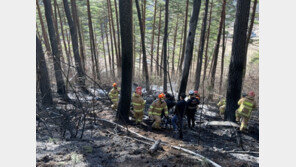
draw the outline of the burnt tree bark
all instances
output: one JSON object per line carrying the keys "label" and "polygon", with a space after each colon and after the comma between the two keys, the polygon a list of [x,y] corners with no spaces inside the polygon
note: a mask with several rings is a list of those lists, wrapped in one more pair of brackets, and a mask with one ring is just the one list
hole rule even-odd
{"label": "burnt tree bark", "polygon": [[41,94],[42,100],[42,104],[45,106],[49,106],[53,105],[53,102],[52,97],[50,84],[47,67],[46,64],[45,56],[44,55],[41,42],[37,36],[36,37],[36,57],[37,67],[37,71],[39,74],[39,80],[40,86],[39,86]]}
{"label": "burnt tree bark", "polygon": [[195,76],[196,75],[195,81],[195,85],[194,89],[197,90],[199,89],[200,81],[201,72],[202,64],[203,55],[205,40],[206,29],[207,23],[208,6],[209,0],[206,0],[205,3],[205,8],[203,20],[202,26],[200,39],[198,53],[198,58],[196,70]]}
{"label": "burnt tree bark", "polygon": [[224,65],[224,61],[226,46],[226,38],[225,25],[225,21],[224,19],[223,29],[223,33],[222,44],[222,48],[221,63],[221,73],[220,77],[219,90],[219,94],[221,94],[222,88],[223,79]]}
{"label": "burnt tree bark", "polygon": [[188,17],[188,10],[189,0],[187,0],[186,3],[185,19],[184,26],[184,37],[182,50],[181,59],[180,57],[179,72],[183,71],[182,70],[182,66],[183,64],[185,51],[187,34],[186,35],[187,31]]}
{"label": "burnt tree bark", "polygon": [[98,62],[98,58],[96,50],[96,42],[93,31],[92,20],[91,16],[90,5],[89,0],[87,0],[87,7],[88,19],[88,23],[90,38],[90,43],[92,56],[92,60],[93,64],[92,65],[94,77],[95,75],[97,79],[100,80],[100,74]]}
{"label": "burnt tree bark", "polygon": [[179,22],[179,18],[177,15],[177,20],[175,28],[174,37],[173,42],[173,46],[172,61],[172,73],[170,74],[174,75],[175,71],[175,57],[176,43],[178,28]]}
{"label": "burnt tree bark", "polygon": [[193,8],[192,15],[191,15],[189,28],[188,37],[186,43],[186,54],[183,69],[182,77],[179,90],[179,94],[178,96],[179,98],[182,93],[185,93],[187,86],[188,77],[191,64],[192,57],[193,53],[194,43],[196,29],[198,20],[201,3],[201,0],[194,0],[193,3]]}
{"label": "burnt tree bark", "polygon": [[209,23],[207,31],[207,42],[205,50],[205,60],[204,67],[203,76],[203,80],[202,82],[204,86],[204,82],[206,77],[206,72],[208,64],[208,51],[209,41],[210,35],[210,31],[212,16],[213,0],[211,2],[210,12],[209,19]]}
{"label": "burnt tree bark", "polygon": [[158,32],[157,47],[157,52],[156,63],[156,67],[157,75],[160,75],[159,70],[159,51],[160,37],[161,22],[161,8],[160,6],[159,13],[159,19],[158,28]]}
{"label": "burnt tree bark", "polygon": [[85,85],[85,79],[86,79],[81,60],[79,54],[78,45],[77,32],[75,24],[75,21],[73,22],[69,7],[68,0],[63,0],[64,6],[65,11],[67,19],[70,29],[72,43],[73,55],[74,53],[75,66],[78,76],[78,82],[81,89],[84,93],[89,94],[90,94]]}
{"label": "burnt tree bark", "polygon": [[247,56],[248,48],[249,44],[252,31],[254,23],[255,16],[256,14],[257,0],[255,0],[253,4],[252,11],[251,19],[250,24],[248,30],[247,36],[246,49],[246,53],[245,53],[246,55],[244,61],[244,68],[243,79],[245,76],[246,70],[247,60]]}
{"label": "burnt tree bark", "polygon": [[121,90],[119,104],[118,108],[117,117],[120,121],[122,121],[126,123],[129,121],[129,113],[131,100],[132,82],[133,57],[133,43],[132,38],[133,40],[132,33],[132,0],[120,0],[119,3],[120,25],[121,29],[121,33],[122,63],[122,74]]}
{"label": "burnt tree bark", "polygon": [[153,17],[152,32],[151,47],[151,58],[150,65],[151,75],[153,72],[153,63],[154,47],[154,36],[155,30],[156,14],[157,4],[157,0],[155,0],[154,3],[154,13]]}
{"label": "burnt tree bark", "polygon": [[117,74],[118,78],[120,77],[121,69],[121,64],[119,58],[119,51],[116,39],[115,30],[114,22],[113,17],[112,7],[111,2],[110,0],[107,0],[108,6],[108,10],[111,26],[113,37],[114,46],[116,59],[117,70]]}
{"label": "burnt tree bark", "polygon": [[114,0],[114,5],[116,17],[117,32],[118,49],[119,61],[120,65],[121,63],[121,55],[120,40],[120,33],[119,22],[118,11],[117,4],[117,0]]}
{"label": "burnt tree bark", "polygon": [[71,101],[66,92],[66,89],[65,84],[63,79],[62,70],[60,62],[60,54],[57,41],[54,27],[52,18],[51,16],[53,15],[52,11],[51,0],[43,0],[45,10],[45,14],[47,22],[48,29],[50,40],[52,51],[53,61],[56,80],[57,86],[57,93],[66,101]]}
{"label": "burnt tree bark", "polygon": [[[112,64],[111,62],[112,66],[112,72],[114,73],[112,73],[115,79],[115,67],[114,52],[114,48],[112,48],[116,45],[113,43],[113,36],[114,34],[112,32],[111,17],[110,19],[109,11],[107,17],[108,17],[109,29],[110,40],[111,44],[110,43],[111,47],[111,58]],[[108,8],[109,10],[109,7]]]}
{"label": "burnt tree bark", "polygon": [[166,0],[165,5],[165,25],[164,30],[163,47],[163,69],[164,73],[163,88],[163,92],[167,92],[167,47],[168,31],[168,25],[169,9],[169,0]]}
{"label": "burnt tree bark", "polygon": [[45,29],[44,23],[43,21],[42,14],[40,8],[40,4],[39,6],[38,0],[36,0],[36,4],[38,13],[41,26],[42,34],[44,41],[46,49],[46,50],[50,55],[51,51],[51,50],[48,37],[47,32]]}
{"label": "burnt tree bark", "polygon": [[143,22],[142,23],[140,9],[138,0],[135,0],[136,4],[137,12],[138,14],[138,18],[140,26],[141,36],[142,49],[143,55],[143,64],[145,80],[146,87],[147,91],[150,91],[149,78],[148,68],[147,63],[146,53],[145,42]]}
{"label": "burnt tree bark", "polygon": [[[78,12],[76,4],[76,0],[71,0],[71,9],[74,25],[75,25],[77,29],[77,33],[79,38],[79,43],[81,60],[82,66],[84,71],[86,71],[86,69],[85,64],[86,64],[85,47],[83,38],[83,34],[82,29],[80,25],[80,21],[78,16],[77,13]],[[75,58],[75,55],[74,56]]]}
{"label": "burnt tree bark", "polygon": [[250,0],[237,0],[236,11],[236,17],[234,25],[234,33],[232,45],[231,61],[230,61],[228,77],[228,85],[226,99],[226,108],[224,118],[224,120],[231,121],[235,122],[235,112],[238,107],[237,103],[241,96],[242,83],[243,71],[244,60],[246,49],[247,34],[248,22],[250,6]]}
{"label": "burnt tree bark", "polygon": [[[179,66],[181,59],[182,49],[183,39],[183,35],[185,34],[181,33],[181,38],[179,46],[180,50],[179,48],[179,53],[177,65],[177,71],[179,71],[179,67],[181,66]],[[182,26],[182,28],[181,32],[183,32],[184,28],[184,26]],[[185,21],[184,22],[185,24]]]}
{"label": "burnt tree bark", "polygon": [[101,35],[102,44],[103,46],[102,45],[103,49],[104,59],[106,71],[106,77],[109,78],[108,71],[107,61],[105,47],[104,33],[103,29],[103,25],[102,24],[104,23],[101,23],[100,25],[101,33],[100,31]]}
{"label": "burnt tree bark", "polygon": [[67,46],[64,32],[64,28],[62,19],[59,7],[57,1],[58,0],[54,0],[54,2],[56,6],[59,18],[60,28],[61,26],[61,32],[63,40],[64,49],[67,57],[68,69],[67,74],[69,74],[70,66],[71,64],[70,55],[69,51],[70,52]]}
{"label": "burnt tree bark", "polygon": [[[214,90],[215,78],[217,63],[219,51],[221,35],[222,34],[222,30],[225,17],[225,12],[226,0],[223,0],[221,15],[220,20],[218,33],[214,51],[212,58],[213,61],[212,62],[211,74],[210,81],[210,91],[212,90],[212,91]],[[214,92],[210,92],[209,98],[210,99],[212,99],[212,93]]]}

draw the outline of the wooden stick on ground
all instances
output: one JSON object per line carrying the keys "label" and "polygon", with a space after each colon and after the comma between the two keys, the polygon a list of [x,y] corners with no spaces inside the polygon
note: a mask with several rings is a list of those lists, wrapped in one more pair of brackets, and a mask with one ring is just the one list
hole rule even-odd
{"label": "wooden stick on ground", "polygon": [[[215,167],[221,167],[220,165],[201,155],[190,150],[180,147],[168,144],[168,143],[163,142],[164,145],[167,145],[177,150],[180,150],[189,154],[196,156],[200,161],[204,161],[205,160],[209,162]],[[102,121],[107,122],[111,124],[116,125],[121,128],[125,129],[129,132],[139,137],[152,142],[156,142],[156,141],[150,138],[146,137],[131,130],[124,127],[123,126],[113,122],[103,119],[98,119],[98,121]]]}
{"label": "wooden stick on ground", "polygon": [[158,140],[150,147],[149,152],[151,154],[152,154],[159,148],[161,140],[160,139]]}

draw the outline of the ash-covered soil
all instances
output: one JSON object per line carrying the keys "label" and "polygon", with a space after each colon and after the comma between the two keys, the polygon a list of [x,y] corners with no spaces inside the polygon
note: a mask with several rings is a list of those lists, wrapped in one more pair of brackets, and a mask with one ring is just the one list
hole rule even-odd
{"label": "ash-covered soil", "polygon": [[[249,133],[237,133],[237,128],[230,126],[213,126],[207,125],[208,122],[215,121],[223,121],[219,115],[216,107],[212,105],[203,105],[196,115],[196,126],[193,130],[186,127],[186,121],[184,118],[184,136],[183,140],[179,139],[177,133],[174,133],[170,127],[164,128],[161,130],[154,130],[149,127],[151,123],[146,116],[143,125],[128,125],[128,129],[147,137],[155,140],[159,139],[166,144],[161,144],[161,148],[151,155],[148,151],[153,143],[128,132],[112,124],[99,120],[94,121],[93,117],[87,117],[87,121],[83,138],[81,139],[69,139],[68,131],[66,134],[66,139],[62,139],[60,133],[58,126],[48,123],[46,128],[43,123],[38,123],[36,136],[37,140],[36,152],[37,156],[36,162],[38,166],[130,166],[191,166],[212,166],[207,161],[196,157],[182,151],[171,148],[172,145],[182,147],[202,155],[207,158],[222,166],[259,166],[259,116],[258,112],[253,112],[249,127]],[[111,110],[110,105],[101,103],[98,110],[94,111],[96,118],[104,119],[115,122],[115,112]],[[201,111],[202,115],[200,120]]]}

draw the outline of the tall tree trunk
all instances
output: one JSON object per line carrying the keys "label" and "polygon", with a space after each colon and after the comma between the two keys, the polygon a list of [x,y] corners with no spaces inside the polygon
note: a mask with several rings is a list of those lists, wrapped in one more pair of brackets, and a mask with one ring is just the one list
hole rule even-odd
{"label": "tall tree trunk", "polygon": [[201,4],[201,0],[194,0],[193,3],[193,9],[192,14],[190,20],[189,30],[188,37],[186,43],[186,54],[185,58],[183,71],[179,91],[179,98],[182,93],[185,93],[187,86],[188,77],[189,73],[189,69],[190,69],[193,52],[195,35],[197,25],[199,14]]}
{"label": "tall tree trunk", "polygon": [[172,73],[170,74],[174,75],[175,69],[175,57],[176,43],[178,29],[179,21],[179,16],[177,16],[177,20],[174,34],[173,45],[172,61]]}
{"label": "tall tree trunk", "polygon": [[67,44],[69,56],[71,64],[72,65],[74,65],[72,58],[72,54],[70,50],[71,46],[70,48],[70,42],[71,44],[70,39],[70,35],[69,30],[66,30],[66,34]]}
{"label": "tall tree trunk", "polygon": [[121,47],[122,49],[122,74],[121,90],[119,104],[118,108],[117,117],[120,121],[127,123],[129,120],[129,114],[131,99],[132,83],[133,53],[132,28],[132,0],[120,0],[119,3],[119,7],[120,21],[122,45]]}
{"label": "tall tree trunk", "polygon": [[[184,33],[181,33],[181,40],[179,46],[179,53],[177,67],[177,71],[180,71],[179,67],[181,66],[179,66],[181,59],[182,49],[183,39]],[[181,32],[185,31],[184,30],[184,26],[182,26],[182,28]],[[184,22],[185,24],[185,21]]]}
{"label": "tall tree trunk", "polygon": [[154,3],[154,13],[153,17],[152,32],[151,47],[151,57],[150,66],[151,74],[153,74],[153,64],[154,58],[153,60],[154,48],[154,36],[155,30],[156,14],[157,4],[157,0],[155,0]]}
{"label": "tall tree trunk", "polygon": [[69,66],[71,63],[70,64],[70,59],[69,50],[68,50],[65,37],[63,24],[61,15],[60,10],[58,5],[57,0],[54,0],[54,3],[57,9],[58,14],[59,18],[60,27],[62,35],[64,48],[67,58],[67,62]]}
{"label": "tall tree trunk", "polygon": [[43,51],[41,42],[37,36],[36,37],[36,47],[37,71],[40,75],[39,81],[42,100],[42,104],[45,106],[49,106],[53,105],[53,101],[52,99],[50,83],[47,69],[46,62]]}
{"label": "tall tree trunk", "polygon": [[77,33],[79,38],[80,52],[82,66],[84,71],[86,71],[86,66],[85,68],[86,63],[85,48],[84,42],[83,39],[83,32],[81,27],[80,24],[79,16],[77,15],[78,9],[77,11],[76,0],[71,0],[71,10],[74,24],[77,28]]}
{"label": "tall tree trunk", "polygon": [[66,90],[63,78],[61,65],[60,62],[60,53],[58,47],[58,45],[55,32],[53,23],[52,18],[51,16],[53,15],[52,11],[51,0],[43,0],[45,11],[45,15],[46,17],[49,34],[52,51],[53,61],[54,66],[55,74],[57,85],[57,91],[60,96],[66,101],[70,101],[70,100],[66,92]]}
{"label": "tall tree trunk", "polygon": [[180,73],[182,70],[182,69],[184,58],[186,43],[187,28],[188,20],[187,22],[188,18],[188,10],[189,0],[187,0],[186,3],[185,19],[184,26],[184,36],[183,45],[181,57],[179,67]]}
{"label": "tall tree trunk", "polygon": [[[88,20],[89,30],[90,38],[90,42],[92,57],[92,62],[94,62],[93,67],[93,74],[97,74],[93,76],[96,76],[99,81],[100,79],[100,74],[99,70],[97,56],[98,58],[96,51],[96,44],[93,31],[92,21],[90,7],[89,0],[87,0],[87,6]],[[94,69],[95,67],[95,71]]]}
{"label": "tall tree trunk", "polygon": [[207,25],[207,21],[208,7],[209,0],[206,0],[205,3],[205,8],[203,20],[202,26],[200,39],[198,53],[198,59],[197,63],[195,77],[196,75],[195,81],[195,85],[194,89],[197,90],[199,89],[200,81],[201,72],[202,64],[203,55],[205,40],[206,29]]}
{"label": "tall tree trunk", "polygon": [[206,77],[206,72],[208,64],[208,48],[209,44],[210,34],[211,28],[210,30],[211,24],[212,16],[213,0],[211,2],[210,12],[209,19],[209,23],[207,31],[207,35],[206,39],[207,37],[207,42],[205,50],[205,58],[204,69],[203,76],[203,80],[202,82],[204,86],[204,82]]}
{"label": "tall tree trunk", "polygon": [[57,11],[56,5],[56,1],[54,1],[54,6],[53,4],[54,8],[53,6],[54,10],[53,21],[55,29],[57,39],[58,45],[61,55],[62,62],[63,60],[64,62],[64,58],[62,52],[61,42],[58,28]]}
{"label": "tall tree trunk", "polygon": [[[71,68],[71,59],[70,48],[67,47],[66,40],[64,32],[64,28],[62,19],[60,9],[58,5],[57,0],[54,0],[55,6],[56,6],[59,18],[61,30],[63,41],[64,48],[67,58],[68,67],[67,71],[66,80],[68,80],[70,74]],[[67,90],[68,83],[67,81],[66,84],[66,88]]]}
{"label": "tall tree trunk", "polygon": [[42,34],[44,41],[46,49],[46,51],[49,53],[47,54],[51,54],[51,50],[48,37],[47,32],[45,29],[44,23],[43,20],[42,15],[38,1],[39,0],[36,0],[36,4],[39,17],[39,18],[41,25]]}
{"label": "tall tree trunk", "polygon": [[168,25],[169,9],[169,0],[166,0],[165,5],[165,26],[164,31],[163,48],[163,69],[164,73],[163,88],[163,92],[167,92],[167,47],[168,31]]}
{"label": "tall tree trunk", "polygon": [[135,45],[136,41],[135,34],[135,25],[133,21],[133,75],[132,73],[133,77],[132,75],[133,81],[135,78],[135,65],[136,55],[135,52],[136,54],[135,49]]}
{"label": "tall tree trunk", "polygon": [[237,103],[241,96],[242,82],[243,73],[244,57],[246,56],[245,51],[246,53],[247,32],[249,15],[250,5],[250,0],[237,0],[236,11],[236,17],[234,25],[234,33],[232,45],[231,61],[230,61],[228,77],[228,85],[226,99],[226,108],[224,118],[224,120],[235,121],[235,112],[238,107]]}
{"label": "tall tree trunk", "polygon": [[103,28],[102,24],[104,23],[100,24],[101,34],[102,46],[103,44],[102,48],[103,46],[104,59],[106,71],[106,77],[109,78],[108,74],[108,70],[107,61],[105,47],[105,42],[103,34],[104,34]]}
{"label": "tall tree trunk", "polygon": [[161,8],[160,6],[159,13],[159,19],[158,28],[158,32],[157,47],[157,51],[156,64],[156,68],[157,73],[158,77],[160,73],[159,72],[159,51],[160,37],[161,22]]}
{"label": "tall tree trunk", "polygon": [[[217,63],[219,50],[221,37],[223,25],[225,17],[225,12],[226,0],[223,0],[221,15],[220,20],[218,34],[216,43],[212,59],[213,60],[213,64],[211,70],[210,87],[210,91],[214,91],[215,78]],[[212,99],[213,92],[210,92],[209,100],[210,99]]]}
{"label": "tall tree trunk", "polygon": [[116,45],[113,45],[113,36],[112,32],[111,28],[112,30],[111,25],[111,19],[109,13],[107,17],[108,17],[109,28],[109,32],[111,45],[111,54],[112,52],[111,56],[112,55],[111,59],[112,63],[112,70],[113,74],[112,74],[114,77],[115,79],[115,67],[114,52],[114,48],[112,48]]}
{"label": "tall tree trunk", "polygon": [[248,30],[247,36],[246,51],[246,55],[244,61],[244,65],[243,80],[244,80],[246,72],[247,58],[248,47],[249,45],[251,35],[253,28],[255,16],[256,14],[257,0],[255,0],[253,4],[252,11],[251,19],[250,24]]}
{"label": "tall tree trunk", "polygon": [[[164,49],[162,45],[162,47],[160,57],[160,66],[163,67],[163,53]],[[162,78],[162,74],[163,70],[160,70],[160,78]]]}
{"label": "tall tree trunk", "polygon": [[87,89],[85,85],[85,79],[86,79],[85,75],[81,61],[81,59],[79,55],[78,44],[77,34],[76,25],[75,27],[76,22],[75,21],[73,22],[69,7],[68,0],[63,0],[64,6],[65,11],[67,19],[70,29],[72,44],[73,53],[74,53],[75,66],[78,76],[78,81],[79,85],[84,93],[89,94],[91,93],[87,90]]}
{"label": "tall tree trunk", "polygon": [[112,64],[112,60],[111,55],[109,44],[109,38],[108,34],[107,23],[104,22],[104,26],[107,42],[107,47],[109,62],[110,74],[113,78],[114,79],[115,77],[115,75],[114,72],[115,74],[114,69],[114,64]]}
{"label": "tall tree trunk", "polygon": [[117,0],[114,0],[115,11],[116,17],[117,32],[118,49],[119,61],[120,66],[121,64],[121,55],[120,40],[120,36],[119,21],[118,11],[117,4]]}
{"label": "tall tree trunk", "polygon": [[148,71],[146,55],[145,41],[144,32],[143,23],[141,19],[141,16],[139,4],[138,0],[135,0],[136,4],[137,11],[138,15],[139,25],[140,23],[141,39],[143,55],[143,62],[144,74],[143,74],[145,77],[145,82],[147,91],[150,91],[149,79],[149,75]]}
{"label": "tall tree trunk", "polygon": [[219,94],[221,94],[222,88],[223,79],[224,65],[225,50],[226,48],[226,40],[225,35],[226,37],[225,26],[225,21],[224,19],[223,30],[223,36],[222,43],[223,41],[222,45],[222,49],[221,62],[221,73],[220,77],[219,90]]}
{"label": "tall tree trunk", "polygon": [[116,38],[114,24],[113,15],[112,8],[110,0],[107,0],[108,6],[109,6],[108,10],[109,12],[109,16],[111,19],[111,25],[113,37],[114,46],[116,58],[117,70],[117,75],[119,79],[120,76],[120,72],[121,74],[120,68],[121,70],[121,64],[119,60],[119,52],[116,40]]}

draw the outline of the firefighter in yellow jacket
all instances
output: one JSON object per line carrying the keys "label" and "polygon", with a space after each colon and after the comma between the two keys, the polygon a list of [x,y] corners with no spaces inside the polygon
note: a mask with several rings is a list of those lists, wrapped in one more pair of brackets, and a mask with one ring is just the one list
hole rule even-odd
{"label": "firefighter in yellow jacket", "polygon": [[148,115],[154,119],[154,123],[152,125],[153,128],[160,129],[161,117],[162,110],[164,110],[165,116],[168,116],[168,108],[166,103],[163,98],[164,98],[164,94],[162,93],[158,95],[158,99],[153,102],[150,107],[148,111]]}
{"label": "firefighter in yellow jacket", "polygon": [[219,107],[220,115],[221,116],[225,113],[226,105],[226,99],[225,98],[221,98],[221,99],[217,105]]}
{"label": "firefighter in yellow jacket", "polygon": [[145,101],[143,99],[141,95],[142,95],[142,89],[141,87],[137,87],[135,92],[132,97],[132,103],[133,107],[134,115],[136,122],[136,124],[141,123],[143,118],[143,114],[145,105]]}
{"label": "firefighter in yellow jacket", "polygon": [[117,109],[119,97],[118,98],[119,92],[119,88],[118,88],[116,83],[113,83],[112,87],[113,85],[113,87],[111,91],[110,91],[108,95],[112,102],[113,103],[111,107],[113,108],[111,109]]}
{"label": "firefighter in yellow jacket", "polygon": [[248,93],[248,95],[244,98],[240,99],[238,103],[239,107],[237,110],[236,115],[236,119],[238,122],[241,118],[242,119],[240,129],[240,131],[243,131],[247,129],[248,122],[250,118],[252,111],[256,108],[256,104],[254,99],[255,95],[256,94],[252,91]]}

